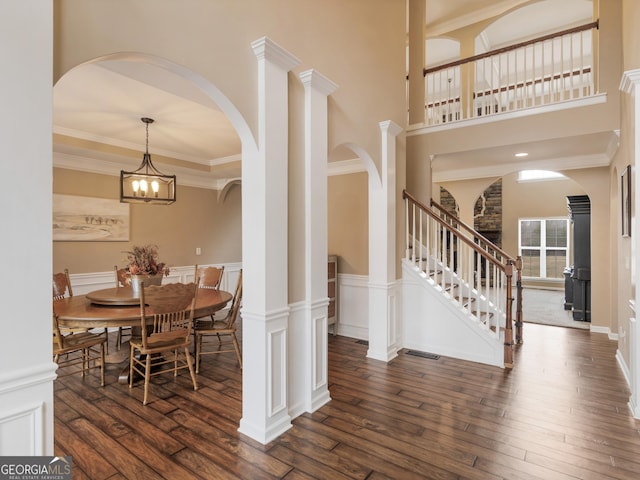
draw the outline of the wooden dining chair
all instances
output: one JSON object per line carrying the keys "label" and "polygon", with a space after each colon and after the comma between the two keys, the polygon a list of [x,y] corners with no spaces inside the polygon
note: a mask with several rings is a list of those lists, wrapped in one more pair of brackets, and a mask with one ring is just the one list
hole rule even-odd
{"label": "wooden dining chair", "polygon": [[[233,298],[232,303],[225,317],[218,319],[214,317],[210,320],[197,319],[194,325],[195,341],[196,373],[199,373],[200,363],[202,355],[215,354],[230,352],[235,352],[240,368],[242,368],[242,357],[238,341],[236,336],[237,324],[237,319],[242,299],[242,293],[243,289],[242,280],[242,270],[240,270],[238,280]],[[212,336],[217,337],[217,344],[213,345],[215,342],[209,341]],[[222,339],[226,336],[226,340]]]}
{"label": "wooden dining chair", "polygon": [[[82,378],[87,372],[92,369],[100,368],[101,387],[105,385],[105,353],[106,335],[90,333],[86,331],[63,334],[58,323],[58,317],[53,313],[53,352],[54,362],[58,364],[58,369],[81,365]],[[77,369],[71,369],[67,373],[63,374],[58,373],[58,376],[65,376],[77,373]]]}
{"label": "wooden dining chair", "polygon": [[[216,267],[212,266],[206,267],[199,267],[196,263],[194,270],[194,278],[199,278],[198,285],[199,288],[212,289],[218,290],[222,281],[224,270],[224,266]],[[211,314],[211,320],[214,320],[215,316],[215,312]]]}
{"label": "wooden dining chair", "polygon": [[[131,284],[131,280],[129,272],[125,268],[120,268],[116,265],[114,268],[115,284],[116,288],[128,286]],[[131,327],[118,327],[117,335],[116,340],[116,346],[117,350],[121,350],[122,338],[123,334],[126,330],[130,336],[131,334]]]}
{"label": "wooden dining chair", "polygon": [[[73,297],[73,291],[70,279],[69,271],[66,267],[63,272],[54,273],[52,278],[53,296],[53,301],[55,302],[68,297]],[[87,332],[89,329],[75,329],[61,328],[60,330],[64,336],[64,334],[80,332]],[[108,355],[108,330],[106,327],[104,331],[106,339],[106,351]]]}
{"label": "wooden dining chair", "polygon": [[224,270],[224,266],[216,267],[212,266],[206,267],[199,267],[196,263],[195,267],[194,278],[199,278],[198,288],[202,288],[219,289],[223,276]]}
{"label": "wooden dining chair", "polygon": [[53,273],[53,299],[54,301],[63,299],[67,297],[73,297],[73,292],[68,269],[65,268],[63,272]]}
{"label": "wooden dining chair", "polygon": [[161,286],[145,287],[142,283],[140,291],[140,308],[141,338],[132,337],[130,341],[130,359],[129,388],[133,387],[134,373],[144,376],[143,406],[147,404],[150,377],[173,372],[175,377],[180,369],[188,368],[193,382],[194,390],[198,389],[193,363],[193,359],[190,353],[192,323],[198,288],[197,283],[173,283]]}

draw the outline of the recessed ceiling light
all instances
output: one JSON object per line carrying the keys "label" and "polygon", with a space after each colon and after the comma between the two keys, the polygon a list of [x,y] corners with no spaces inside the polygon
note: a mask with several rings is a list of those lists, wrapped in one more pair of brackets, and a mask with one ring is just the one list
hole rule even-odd
{"label": "recessed ceiling light", "polygon": [[517,153],[516,152],[515,157],[524,157],[528,156],[528,153],[524,152],[519,152],[521,153]]}

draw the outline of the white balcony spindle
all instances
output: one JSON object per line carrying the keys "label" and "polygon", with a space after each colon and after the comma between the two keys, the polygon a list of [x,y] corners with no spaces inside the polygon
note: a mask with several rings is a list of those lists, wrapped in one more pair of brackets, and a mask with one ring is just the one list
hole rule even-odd
{"label": "white balcony spindle", "polygon": [[423,250],[423,218],[424,214],[423,214],[422,210],[420,210],[419,221],[419,240],[418,244],[419,252],[419,260],[418,262],[420,271],[424,271],[423,266],[423,259],[425,256]]}

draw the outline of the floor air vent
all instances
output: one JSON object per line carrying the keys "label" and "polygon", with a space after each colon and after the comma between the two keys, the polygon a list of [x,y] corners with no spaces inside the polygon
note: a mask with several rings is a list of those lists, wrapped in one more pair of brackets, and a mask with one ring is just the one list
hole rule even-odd
{"label": "floor air vent", "polygon": [[411,355],[420,357],[428,359],[437,360],[441,357],[438,355],[426,352],[419,351],[413,350],[407,350],[406,353],[407,355]]}
{"label": "floor air vent", "polygon": [[356,343],[359,344],[368,346],[369,344],[370,343],[366,340],[357,340]]}

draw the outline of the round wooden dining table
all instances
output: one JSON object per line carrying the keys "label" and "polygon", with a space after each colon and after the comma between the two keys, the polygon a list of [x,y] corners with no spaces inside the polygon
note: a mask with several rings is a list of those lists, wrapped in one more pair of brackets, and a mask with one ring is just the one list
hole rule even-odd
{"label": "round wooden dining table", "polygon": [[[102,328],[140,326],[140,313],[139,299],[133,296],[132,287],[120,287],[100,290],[83,295],[68,297],[54,302],[53,309],[58,318],[59,326],[69,328]],[[232,298],[232,294],[221,290],[200,288],[197,295],[194,316],[196,318],[207,316],[225,307]]]}
{"label": "round wooden dining table", "polygon": [[[68,297],[53,302],[53,310],[58,319],[59,326],[69,328],[92,328],[132,327],[140,332],[141,324],[141,314],[139,298],[133,296],[133,291],[129,286],[99,290],[83,295]],[[197,295],[194,313],[194,319],[210,315],[223,308],[232,298],[232,294],[222,290],[199,288]],[[118,379],[119,384],[128,384],[129,367],[123,370]],[[113,360],[106,359],[109,364],[115,361]],[[149,308],[146,314],[153,313]],[[114,362],[119,363],[123,358]]]}

